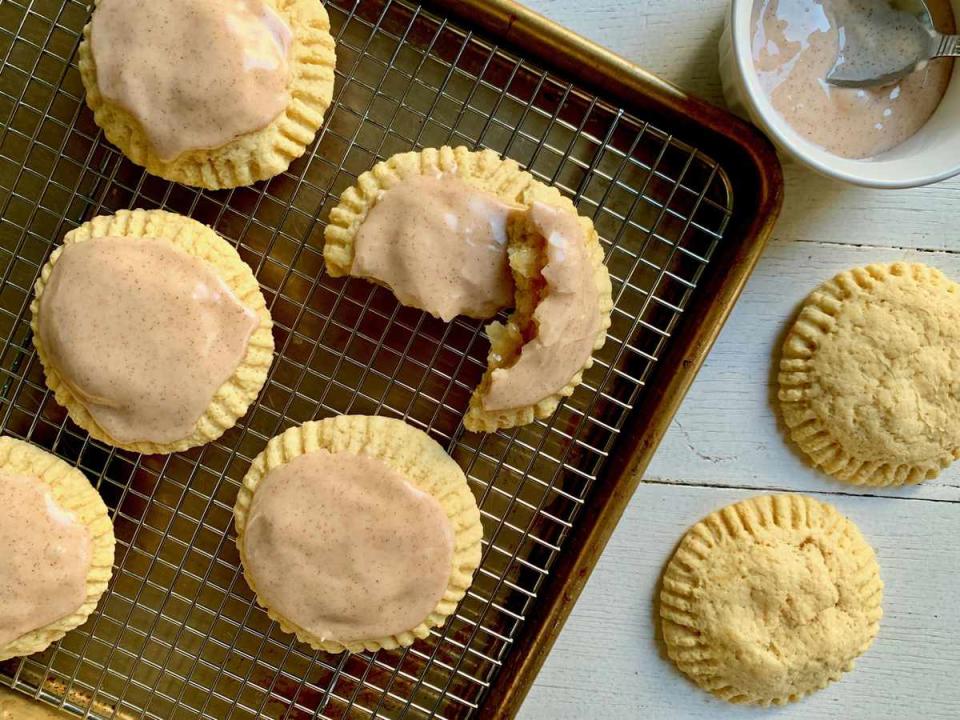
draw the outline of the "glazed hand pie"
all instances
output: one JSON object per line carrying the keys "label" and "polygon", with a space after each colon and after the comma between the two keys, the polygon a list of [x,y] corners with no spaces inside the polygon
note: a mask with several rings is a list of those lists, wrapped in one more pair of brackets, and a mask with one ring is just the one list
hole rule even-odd
{"label": "glazed hand pie", "polygon": [[73,629],[83,624],[93,611],[107,587],[112,571],[115,540],[107,509],[97,492],[80,471],[54,456],[28,443],[7,437],[0,437],[0,547],[5,548],[0,554],[0,661],[41,651]]}
{"label": "glazed hand pie", "polygon": [[467,590],[480,561],[482,529],[478,507],[461,469],[430,436],[396,419],[361,416],[341,416],[292,428],[269,442],[247,473],[235,505],[237,542],[246,577],[259,602],[282,627],[315,648],[330,652],[388,649],[411,644],[445,622]]}
{"label": "glazed hand pie", "polygon": [[209,228],[193,220],[167,212],[135,210],[96,218],[69,233],[40,273],[32,305],[34,341],[49,385],[72,419],[95,438],[121,448],[144,453],[171,453],[213,441],[234,425],[257,396],[267,376],[274,350],[270,316],[255,278],[234,248]]}
{"label": "glazed hand pie", "polygon": [[521,425],[552,414],[562,398],[571,395],[592,362],[593,352],[604,344],[612,307],[611,286],[597,232],[589,220],[578,216],[573,204],[555,189],[538,182],[514,162],[489,151],[472,152],[464,148],[445,147],[395,155],[359,177],[356,185],[344,192],[326,227],[324,255],[328,272],[335,277],[353,274],[389,287],[401,303],[427,311],[446,322],[459,314],[486,320],[505,308],[515,308],[506,323],[493,322],[486,328],[491,340],[488,371],[473,398],[463,424],[470,430],[490,431]]}
{"label": "glazed hand pie", "polygon": [[320,0],[166,0],[157,3],[132,0],[96,0],[91,22],[86,26],[79,52],[79,64],[87,102],[108,139],[135,163],[164,179],[213,190],[248,185],[284,172],[312,141],[331,102],[336,58],[328,15]]}

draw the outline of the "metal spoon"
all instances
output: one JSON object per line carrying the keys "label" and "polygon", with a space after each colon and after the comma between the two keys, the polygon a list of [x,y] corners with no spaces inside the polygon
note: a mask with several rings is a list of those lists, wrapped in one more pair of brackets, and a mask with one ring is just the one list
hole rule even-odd
{"label": "metal spoon", "polygon": [[942,57],[960,57],[960,35],[946,35],[937,31],[925,0],[850,0],[834,4],[834,18],[839,34],[839,47],[836,63],[826,76],[826,82],[839,87],[864,88],[890,84],[921,68],[931,59]]}

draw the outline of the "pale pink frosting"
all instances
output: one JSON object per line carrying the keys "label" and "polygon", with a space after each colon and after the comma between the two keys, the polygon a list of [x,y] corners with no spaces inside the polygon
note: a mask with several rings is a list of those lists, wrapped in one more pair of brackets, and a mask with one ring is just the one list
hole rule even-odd
{"label": "pale pink frosting", "polygon": [[245,357],[249,339],[259,320],[253,311],[245,307],[209,264],[182,251],[163,239],[100,238],[66,245],[55,264],[41,297],[38,318],[39,334],[51,364],[101,428],[115,441],[170,443],[190,437],[220,386],[231,377]]}
{"label": "pale pink frosting", "polygon": [[541,203],[534,203],[530,210],[530,219],[546,242],[547,261],[542,271],[546,284],[543,296],[532,315],[536,331],[534,337],[522,347],[520,357],[510,366],[492,371],[490,385],[481,399],[484,410],[495,411],[530,406],[562,390],[586,364],[591,356],[600,330],[599,292],[596,284],[595,269],[588,255],[584,230],[576,213]]}
{"label": "pale pink frosting", "polygon": [[87,596],[87,581],[92,555],[92,541],[87,527],[57,504],[48,486],[39,479],[0,471],[0,608],[0,647],[20,637],[71,615],[83,605]]}
{"label": "pale pink frosting", "polygon": [[507,224],[509,216],[517,209],[489,193],[479,190],[452,176],[419,176],[404,180],[385,192],[370,211],[357,232],[351,274],[374,280],[388,286],[404,305],[424,310],[446,321],[460,314],[478,318],[489,317],[513,303],[513,283],[507,257]]}
{"label": "pale pink frosting", "polygon": [[239,136],[265,128],[289,105],[289,52],[293,34],[282,18],[263,0],[100,0],[92,16],[91,43],[101,93],[138,120],[158,157],[169,162],[187,151],[222,147]]}
{"label": "pale pink frosting", "polygon": [[370,457],[322,450],[301,455],[269,472],[255,491],[241,545],[245,569],[263,603],[317,639],[344,643],[380,639],[416,628],[436,608],[448,585],[453,563],[454,531],[444,510],[434,497],[419,490],[383,461]]}

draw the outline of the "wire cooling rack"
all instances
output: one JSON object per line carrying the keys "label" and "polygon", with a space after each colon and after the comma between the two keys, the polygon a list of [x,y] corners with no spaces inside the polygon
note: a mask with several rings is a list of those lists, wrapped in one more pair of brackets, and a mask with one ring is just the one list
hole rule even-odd
{"label": "wire cooling rack", "polygon": [[[488,36],[405,0],[328,1],[339,63],[334,103],[313,147],[287,173],[254,187],[219,192],[197,191],[148,176],[105,141],[85,106],[75,56],[89,9],[78,0],[4,0],[0,5],[0,415],[3,433],[31,441],[80,466],[97,485],[113,513],[118,543],[114,578],[94,617],[42,654],[0,665],[0,682],[84,716],[163,719],[473,717],[511,651],[616,441],[699,281],[723,245],[734,202],[727,174],[708,154],[496,44]],[[389,292],[356,279],[334,280],[323,274],[322,231],[329,211],[361,172],[396,152],[445,144],[493,148],[574,197],[582,213],[593,217],[604,243],[616,301],[608,341],[577,392],[549,420],[491,435],[467,434],[460,423],[471,392],[481,378],[488,346],[480,323],[459,319],[447,325],[396,303]],[[268,439],[295,423],[346,412],[397,416],[431,433],[463,467],[482,510],[485,552],[474,585],[449,622],[409,649],[337,656],[314,652],[284,633],[259,609],[242,577],[231,522],[232,507],[243,473]],[[171,209],[207,223],[234,244],[256,273],[273,315],[278,353],[265,388],[246,418],[214,444],[168,457],[145,457],[116,450],[92,440],[69,421],[46,388],[29,333],[29,301],[38,270],[66,232],[93,216],[131,207]]]}

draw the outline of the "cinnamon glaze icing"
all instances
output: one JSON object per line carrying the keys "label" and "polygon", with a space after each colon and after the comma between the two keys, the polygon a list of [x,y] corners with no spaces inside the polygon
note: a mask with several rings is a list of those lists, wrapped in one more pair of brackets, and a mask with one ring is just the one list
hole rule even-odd
{"label": "cinnamon glaze icing", "polygon": [[415,628],[429,616],[446,590],[452,568],[454,537],[450,521],[437,500],[413,486],[384,462],[367,456],[319,451],[302,455],[268,473],[253,496],[241,549],[246,571],[263,603],[315,637],[344,643],[383,638]]}
{"label": "cinnamon glaze icing", "polygon": [[222,147],[239,136],[265,128],[289,105],[289,53],[293,33],[281,17],[264,0],[99,0],[92,17],[91,46],[97,70],[97,81],[102,95],[130,113],[140,123],[158,157],[169,162],[187,151]]}
{"label": "cinnamon glaze icing", "polygon": [[518,209],[452,176],[418,176],[403,181],[386,191],[370,211],[357,232],[352,274],[380,282],[388,286],[402,304],[424,310],[447,322],[460,314],[478,318],[489,317],[513,303],[513,283],[507,258],[507,220]]}
{"label": "cinnamon glaze icing", "polygon": [[92,545],[89,531],[80,521],[57,504],[48,486],[41,480],[0,471],[0,559],[0,648],[26,634],[69,616],[83,605],[87,596],[86,583],[92,556]]}
{"label": "cinnamon glaze icing", "polygon": [[53,267],[39,302],[38,332],[52,364],[73,393],[100,426],[113,440],[126,443],[143,442],[170,443],[189,437],[220,386],[232,376],[245,356],[250,336],[259,323],[256,314],[244,306],[208,263],[185,253],[163,239],[99,238],[66,245]]}
{"label": "cinnamon glaze icing", "polygon": [[490,384],[482,399],[483,409],[493,411],[517,408],[532,405],[563,389],[591,357],[600,329],[599,295],[594,275],[595,271],[588,254],[583,230],[575,213],[537,202],[531,208],[529,218],[536,230],[545,240],[547,261],[542,271],[546,286],[543,296],[532,315],[536,333],[522,348],[519,357],[512,365],[493,370]]}
{"label": "cinnamon glaze icing", "polygon": [[[896,83],[877,88],[857,89],[833,87],[824,80],[835,62],[843,31],[840,18],[868,11],[879,0],[757,0],[754,10],[752,49],[756,69],[761,85],[779,114],[805,139],[840,157],[860,159],[874,157],[900,144],[918,132],[936,110],[950,81],[953,63],[947,59],[934,60]],[[951,28],[954,24],[949,0],[927,0],[939,28]]]}

